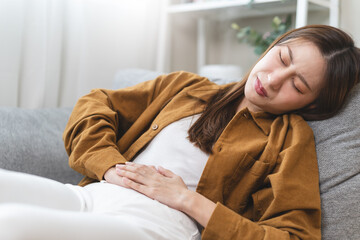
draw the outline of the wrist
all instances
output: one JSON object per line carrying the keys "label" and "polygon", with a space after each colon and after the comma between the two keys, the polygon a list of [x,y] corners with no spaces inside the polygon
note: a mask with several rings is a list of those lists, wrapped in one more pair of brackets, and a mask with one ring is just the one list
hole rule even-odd
{"label": "wrist", "polygon": [[190,211],[195,208],[196,202],[196,195],[199,194],[195,192],[188,189],[186,189],[181,200],[181,207],[179,210],[185,213],[190,214]]}
{"label": "wrist", "polygon": [[195,219],[198,223],[204,227],[206,227],[209,220],[212,214],[216,207],[216,204],[202,195],[196,192],[190,191],[192,190],[187,190],[183,196],[181,207],[179,210],[190,216]]}
{"label": "wrist", "polygon": [[108,182],[113,183],[115,179],[116,180],[118,177],[118,175],[117,175],[115,167],[112,167],[108,169],[105,173],[103,179],[104,180]]}

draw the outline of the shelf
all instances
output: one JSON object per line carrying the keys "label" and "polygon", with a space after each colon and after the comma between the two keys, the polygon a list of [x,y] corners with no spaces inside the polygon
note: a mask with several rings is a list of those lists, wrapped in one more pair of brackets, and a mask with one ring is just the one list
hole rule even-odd
{"label": "shelf", "polygon": [[339,22],[339,0],[256,0],[249,6],[249,0],[226,0],[210,1],[176,4],[171,4],[171,0],[167,0],[164,6],[164,10],[162,16],[163,21],[160,27],[159,38],[158,58],[156,65],[158,71],[168,71],[169,57],[168,51],[170,43],[171,29],[169,21],[172,17],[191,18],[197,20],[197,67],[199,69],[206,64],[206,25],[208,20],[222,21],[243,18],[270,16],[292,13],[296,13],[296,27],[306,26],[307,22],[308,11],[329,11],[329,25],[337,27]]}
{"label": "shelf", "polygon": [[[242,18],[273,15],[280,14],[292,13],[296,12],[296,8],[297,0],[255,0],[251,6],[248,4],[249,0],[229,0],[227,1],[219,1],[201,2],[189,3],[170,5],[168,8],[168,13],[174,15],[181,14],[182,17],[203,18],[220,20],[224,20],[238,18]],[[325,10],[327,8],[313,4],[309,4],[309,10]]]}

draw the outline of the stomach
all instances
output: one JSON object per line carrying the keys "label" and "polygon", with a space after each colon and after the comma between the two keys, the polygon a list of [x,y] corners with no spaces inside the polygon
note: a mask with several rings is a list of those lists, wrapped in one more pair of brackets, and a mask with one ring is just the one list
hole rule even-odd
{"label": "stomach", "polygon": [[[92,212],[107,214],[127,219],[136,223],[138,223],[139,227],[146,228],[146,231],[152,231],[152,234],[156,233],[165,237],[164,239],[200,239],[200,233],[194,220],[182,212],[167,206],[140,193],[134,190],[125,188],[105,181],[97,182],[85,186],[84,188],[90,197],[91,201],[88,205],[92,206],[89,211]],[[162,239],[160,235],[158,239]]]}

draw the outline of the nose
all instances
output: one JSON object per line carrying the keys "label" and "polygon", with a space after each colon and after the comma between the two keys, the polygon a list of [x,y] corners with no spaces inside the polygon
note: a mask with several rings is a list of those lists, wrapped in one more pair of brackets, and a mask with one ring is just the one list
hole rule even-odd
{"label": "nose", "polygon": [[284,82],[292,77],[293,74],[292,71],[286,70],[276,70],[278,71],[274,71],[268,74],[267,78],[267,82],[269,87],[274,90],[276,90],[280,89]]}

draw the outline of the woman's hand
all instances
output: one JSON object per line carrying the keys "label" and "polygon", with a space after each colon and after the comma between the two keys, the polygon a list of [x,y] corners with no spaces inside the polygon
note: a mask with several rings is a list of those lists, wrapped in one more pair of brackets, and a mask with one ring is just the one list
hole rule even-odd
{"label": "woman's hand", "polygon": [[157,170],[154,166],[150,166],[128,162],[124,165],[116,165],[116,172],[122,180],[122,182],[126,187],[131,188],[141,193],[170,207],[178,210],[183,211],[183,207],[184,203],[190,192],[180,176],[178,176],[169,170],[159,167]]}
{"label": "woman's hand", "polygon": [[123,177],[119,176],[116,172],[116,168],[114,166],[106,171],[104,175],[104,179],[109,183],[110,183],[121,186],[122,187],[128,188],[128,187],[123,181]]}
{"label": "woman's hand", "polygon": [[116,172],[122,179],[123,184],[127,187],[135,190],[170,207],[176,209],[185,213],[192,217],[205,228],[216,206],[216,204],[199,193],[189,190],[183,181],[181,177],[168,170],[161,167],[157,169],[153,166],[149,166],[128,162],[124,165],[116,165]]}

